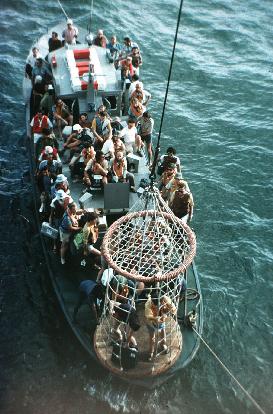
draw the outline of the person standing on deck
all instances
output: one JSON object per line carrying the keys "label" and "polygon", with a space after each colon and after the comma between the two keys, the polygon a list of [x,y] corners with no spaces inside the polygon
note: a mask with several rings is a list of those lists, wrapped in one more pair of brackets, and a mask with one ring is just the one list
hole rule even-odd
{"label": "person standing on deck", "polygon": [[71,19],[67,19],[67,28],[63,30],[62,36],[64,40],[64,43],[74,45],[76,44],[76,40],[78,36],[78,28],[73,25],[73,20]]}
{"label": "person standing on deck", "polygon": [[187,222],[191,221],[193,213],[193,209],[194,205],[192,194],[188,191],[187,190],[185,181],[182,180],[181,179],[177,185],[177,190],[173,193],[171,198],[169,202],[169,205],[173,212],[177,217],[181,218],[183,222],[187,223]]}
{"label": "person standing on deck", "polygon": [[58,37],[58,33],[56,32],[52,32],[52,36],[48,41],[49,52],[55,51],[56,50],[62,47],[62,42]]}
{"label": "person standing on deck", "polygon": [[107,47],[108,40],[107,39],[104,35],[103,30],[99,29],[101,30],[98,30],[97,35],[93,40],[93,45],[105,48]]}
{"label": "person standing on deck", "polygon": [[60,226],[59,230],[60,234],[60,239],[62,243],[61,246],[61,263],[63,266],[66,262],[65,257],[69,244],[71,236],[75,234],[78,231],[82,229],[78,225],[78,221],[76,204],[74,203],[69,203],[66,211],[63,216]]}
{"label": "person standing on deck", "polygon": [[97,300],[104,300],[105,292],[103,286],[91,280],[85,280],[80,283],[79,290],[79,295],[78,300],[73,312],[73,320],[76,324],[76,319],[78,312],[80,308],[84,303],[88,304],[95,317],[95,323],[98,324],[99,322],[99,309],[97,304]]}
{"label": "person standing on deck", "polygon": [[149,112],[145,111],[139,121],[139,133],[143,142],[145,143],[147,148],[149,166],[152,162],[152,134],[154,125],[154,121]]}
{"label": "person standing on deck", "polygon": [[38,141],[42,134],[43,129],[51,129],[53,126],[47,115],[43,114],[43,113],[40,109],[35,116],[32,119],[31,123],[30,123],[32,135],[33,136],[34,146]]}
{"label": "person standing on deck", "polygon": [[32,50],[32,54],[29,55],[26,61],[25,74],[25,76],[29,78],[30,79],[32,79],[32,71],[35,65],[36,61],[36,59],[41,58],[42,58],[42,56],[38,48],[37,47],[33,47]]}

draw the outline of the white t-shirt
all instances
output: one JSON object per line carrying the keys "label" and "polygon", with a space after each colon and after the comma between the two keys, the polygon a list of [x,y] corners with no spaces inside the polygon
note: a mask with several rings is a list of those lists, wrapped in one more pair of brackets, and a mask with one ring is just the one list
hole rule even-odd
{"label": "white t-shirt", "polygon": [[114,152],[114,145],[112,139],[107,139],[104,143],[102,149],[103,154],[107,154],[109,152]]}
{"label": "white t-shirt", "polygon": [[135,127],[133,127],[129,129],[127,125],[126,127],[119,132],[119,136],[124,138],[124,142],[127,144],[130,144],[135,143],[135,137],[137,133],[137,128]]}

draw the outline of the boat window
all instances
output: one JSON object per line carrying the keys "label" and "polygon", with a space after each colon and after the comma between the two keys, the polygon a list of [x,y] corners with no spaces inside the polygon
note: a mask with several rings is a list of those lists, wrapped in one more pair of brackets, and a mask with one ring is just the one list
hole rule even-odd
{"label": "boat window", "polygon": [[113,110],[117,109],[117,97],[114,95],[110,96],[106,96],[103,98],[103,102],[107,109],[108,110]]}

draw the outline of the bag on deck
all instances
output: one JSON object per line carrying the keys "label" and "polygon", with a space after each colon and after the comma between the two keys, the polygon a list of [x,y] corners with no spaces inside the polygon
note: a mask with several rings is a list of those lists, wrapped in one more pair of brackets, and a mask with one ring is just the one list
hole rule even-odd
{"label": "bag on deck", "polygon": [[135,368],[137,364],[138,360],[138,350],[135,348],[129,348],[123,344],[122,345],[120,350],[120,344],[118,343],[114,343],[113,347],[112,358],[112,362],[117,363],[115,364],[120,364],[120,357],[121,359],[121,365],[123,369],[127,370]]}

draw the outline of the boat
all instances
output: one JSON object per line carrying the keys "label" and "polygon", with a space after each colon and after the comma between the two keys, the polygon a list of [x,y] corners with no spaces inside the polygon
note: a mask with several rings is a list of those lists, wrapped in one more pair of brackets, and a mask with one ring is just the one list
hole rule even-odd
{"label": "boat", "polygon": [[[125,381],[152,387],[163,382],[180,369],[185,367],[195,358],[199,345],[199,338],[195,331],[201,336],[203,327],[203,304],[198,274],[193,258],[195,251],[195,237],[191,229],[172,214],[162,199],[158,190],[154,184],[155,177],[151,177],[146,155],[129,154],[128,163],[134,172],[136,192],[131,192],[128,183],[108,183],[102,186],[100,180],[98,188],[93,185],[83,194],[83,181],[69,180],[70,195],[84,210],[95,211],[99,213],[99,243],[104,246],[104,252],[110,269],[116,266],[127,281],[138,275],[120,268],[113,258],[114,254],[113,243],[109,235],[118,234],[124,227],[129,236],[134,220],[144,220],[141,212],[146,211],[146,216],[155,226],[152,231],[177,228],[185,237],[185,254],[176,273],[177,279],[170,277],[165,284],[166,289],[176,289],[176,314],[168,318],[170,329],[174,336],[171,340],[172,352],[159,351],[152,361],[147,360],[147,352],[149,337],[147,329],[143,325],[135,335],[138,345],[138,361],[136,365],[127,369],[121,361],[122,345],[111,338],[113,328],[109,327],[111,299],[109,268],[104,282],[107,288],[107,294],[99,325],[91,318],[89,306],[83,306],[76,320],[72,317],[79,292],[79,282],[88,279],[96,279],[98,271],[93,263],[89,264],[87,260],[75,252],[70,253],[69,261],[63,266],[58,255],[53,251],[52,228],[41,220],[43,206],[35,178],[36,166],[33,143],[31,137],[30,122],[33,116],[33,94],[31,81],[24,77],[23,89],[26,105],[26,117],[27,141],[35,206],[35,214],[38,226],[42,226],[41,243],[50,278],[60,306],[69,325],[82,346],[92,358],[100,363],[104,368]],[[78,124],[80,113],[87,113],[89,121],[93,119],[99,106],[107,102],[107,111],[111,118],[117,120],[120,128],[124,128],[128,114],[128,83],[122,81],[120,72],[110,60],[104,48],[88,44],[86,39],[90,39],[90,32],[80,27],[76,45],[66,45],[48,54],[48,41],[51,32],[62,33],[64,24],[60,23],[36,41],[33,46],[37,47],[46,59],[52,73],[52,83],[55,94],[67,104],[73,115],[73,124]],[[58,140],[61,149],[64,141],[72,132],[72,127],[66,126]],[[144,307],[147,300],[146,295],[137,305],[144,325]],[[70,171],[68,165],[63,163],[62,174],[69,177]],[[155,215],[154,210],[159,202],[161,210]],[[180,290],[183,279],[185,282],[183,296]],[[168,243],[163,252],[171,251],[171,247]],[[124,235],[120,250],[126,244]],[[160,277],[156,276],[158,290]],[[192,251],[187,250],[192,243]],[[187,260],[187,265],[184,265],[183,259]],[[133,297],[137,298],[135,288]],[[114,352],[115,345],[118,350]]]}

